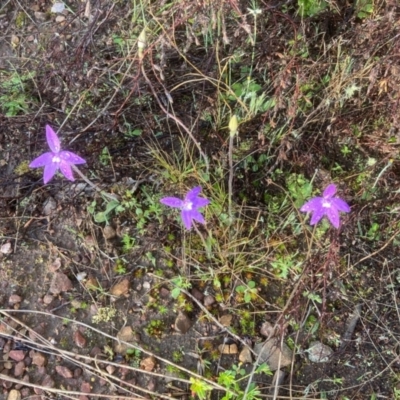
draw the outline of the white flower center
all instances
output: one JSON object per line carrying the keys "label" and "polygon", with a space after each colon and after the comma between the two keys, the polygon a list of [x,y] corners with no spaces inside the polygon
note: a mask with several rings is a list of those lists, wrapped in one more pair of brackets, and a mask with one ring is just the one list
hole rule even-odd
{"label": "white flower center", "polygon": [[322,207],[325,208],[330,208],[331,206],[331,202],[326,200],[322,202]]}
{"label": "white flower center", "polygon": [[52,159],[52,162],[55,163],[59,163],[61,161],[59,156],[55,155]]}
{"label": "white flower center", "polygon": [[187,211],[193,210],[192,209],[193,207],[193,203],[189,201],[184,201],[183,205],[183,209]]}

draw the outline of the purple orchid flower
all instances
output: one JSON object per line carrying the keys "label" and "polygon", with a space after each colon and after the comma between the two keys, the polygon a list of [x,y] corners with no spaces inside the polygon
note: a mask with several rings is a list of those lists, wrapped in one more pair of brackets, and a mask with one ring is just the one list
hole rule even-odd
{"label": "purple orchid flower", "polygon": [[312,212],[312,217],[309,225],[314,225],[318,223],[325,215],[334,227],[338,229],[340,222],[339,211],[348,213],[350,210],[350,206],[342,199],[338,197],[333,197],[337,190],[336,185],[330,183],[323,193],[323,197],[315,197],[310,200],[303,205],[300,209],[301,212]]}
{"label": "purple orchid flower", "polygon": [[189,191],[186,195],[184,200],[174,197],[166,197],[161,199],[160,202],[165,205],[176,208],[180,208],[181,212],[181,217],[186,229],[190,230],[192,225],[193,219],[200,223],[205,224],[204,216],[198,211],[198,209],[207,205],[211,202],[208,199],[197,196],[201,192],[202,188],[198,186]]}
{"label": "purple orchid flower", "polygon": [[51,150],[52,151],[43,154],[32,161],[29,165],[30,168],[44,167],[44,184],[48,183],[59,169],[65,177],[71,181],[74,181],[71,165],[87,163],[84,159],[69,151],[61,151],[60,141],[57,135],[49,125],[46,125],[46,134],[47,142]]}

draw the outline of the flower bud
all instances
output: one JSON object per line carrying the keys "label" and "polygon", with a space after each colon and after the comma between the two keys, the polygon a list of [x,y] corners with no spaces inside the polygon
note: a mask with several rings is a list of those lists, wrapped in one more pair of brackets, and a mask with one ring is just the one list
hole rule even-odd
{"label": "flower bud", "polygon": [[230,118],[229,125],[230,135],[233,136],[237,133],[238,127],[238,120],[236,115],[235,114]]}

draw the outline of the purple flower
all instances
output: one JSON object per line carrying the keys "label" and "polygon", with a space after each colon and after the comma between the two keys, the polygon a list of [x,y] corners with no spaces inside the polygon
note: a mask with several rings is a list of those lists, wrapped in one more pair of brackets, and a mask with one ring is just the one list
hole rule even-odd
{"label": "purple flower", "polygon": [[323,216],[327,216],[329,220],[335,228],[338,228],[340,223],[339,211],[346,212],[350,212],[350,206],[342,199],[337,197],[333,197],[337,190],[335,184],[331,184],[323,191],[323,197],[315,197],[310,200],[303,205],[300,209],[301,212],[312,212],[312,217],[309,225],[315,225],[321,220]]}
{"label": "purple flower", "polygon": [[211,202],[207,199],[198,196],[202,189],[200,186],[198,186],[189,191],[186,195],[184,200],[174,197],[166,197],[161,199],[160,202],[163,204],[171,207],[180,208],[181,212],[181,217],[184,224],[187,229],[191,230],[192,220],[196,220],[200,223],[204,224],[205,222],[203,215],[198,211],[198,209],[207,205]]}
{"label": "purple flower", "polygon": [[59,169],[66,178],[74,182],[71,165],[87,163],[86,161],[74,153],[67,151],[61,151],[60,140],[52,128],[48,125],[46,125],[46,134],[47,142],[52,152],[45,153],[33,160],[29,165],[30,168],[44,167],[44,184],[48,183]]}

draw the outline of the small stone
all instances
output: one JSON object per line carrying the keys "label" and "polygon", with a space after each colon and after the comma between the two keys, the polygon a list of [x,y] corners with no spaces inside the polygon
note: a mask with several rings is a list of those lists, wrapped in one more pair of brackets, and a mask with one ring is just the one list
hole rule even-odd
{"label": "small stone", "polygon": [[288,346],[284,342],[281,348],[280,341],[274,338],[272,338],[264,342],[258,343],[254,346],[254,351],[257,355],[259,364],[266,362],[269,366],[272,371],[276,370],[291,364],[292,360],[292,352]]}
{"label": "small stone", "polygon": [[231,326],[232,318],[233,317],[232,314],[225,314],[219,318],[219,322],[225,327],[227,327]]}
{"label": "small stone", "polygon": [[61,258],[57,257],[53,262],[48,265],[48,270],[53,273],[60,269],[61,267]]}
{"label": "small stone", "polygon": [[8,370],[11,370],[13,366],[12,362],[10,361],[5,361],[3,364],[4,368]]}
{"label": "small stone", "polygon": [[9,297],[9,304],[12,305],[19,303],[21,303],[22,299],[19,295],[14,294]]}
{"label": "small stone", "polygon": [[238,352],[238,347],[235,343],[229,344],[224,343],[218,346],[218,348],[221,354],[237,354]]}
{"label": "small stone", "polygon": [[317,341],[310,344],[310,348],[305,351],[308,353],[308,357],[311,362],[317,363],[321,363],[329,361],[331,355],[332,355],[333,351],[330,347],[320,342]]}
{"label": "small stone", "polygon": [[79,378],[82,374],[83,372],[81,368],[75,368],[73,372],[73,376],[75,379]]}
{"label": "small stone", "polygon": [[192,321],[191,320],[185,313],[181,312],[180,311],[174,323],[174,327],[177,332],[184,334],[186,334],[189,329],[190,329],[192,325]]}
{"label": "small stone", "polygon": [[39,22],[44,22],[46,19],[46,14],[42,12],[36,11],[35,13],[34,11],[35,19]]}
{"label": "small stone", "polygon": [[68,368],[64,366],[56,366],[55,368],[57,373],[61,376],[67,379],[69,379],[73,377],[73,375],[72,371]]}
{"label": "small stone", "polygon": [[13,360],[18,362],[23,360],[25,358],[26,354],[26,352],[22,350],[11,350],[9,353],[9,358],[11,358]]}
{"label": "small stone", "polygon": [[86,346],[87,342],[86,338],[83,335],[79,330],[78,330],[74,332],[73,339],[75,343],[78,347],[83,348]]}
{"label": "small stone", "polygon": [[48,375],[47,375],[43,378],[42,385],[42,386],[50,388],[53,388],[55,384],[54,380]]}
{"label": "small stone", "polygon": [[47,360],[45,356],[42,353],[38,352],[33,352],[32,355],[32,364],[33,364],[39,367],[43,367],[46,364]]}
{"label": "small stone", "polygon": [[154,356],[149,356],[151,357],[146,357],[145,359],[141,360],[140,365],[141,369],[142,369],[149,372],[153,371],[153,368],[154,370],[156,364],[156,360]]}
{"label": "small stone", "polygon": [[95,347],[94,346],[90,352],[90,356],[93,358],[97,358],[95,357],[100,356],[102,355],[102,351],[100,347],[96,346]]}
{"label": "small stone", "polygon": [[51,293],[56,295],[71,290],[73,287],[72,283],[68,277],[64,274],[60,272],[56,272],[53,277],[50,285],[50,289],[49,289]]}
{"label": "small stone", "polygon": [[265,321],[262,325],[260,329],[260,334],[264,336],[265,337],[270,338],[274,336],[274,332],[275,330],[271,323],[267,321]]}
{"label": "small stone", "polygon": [[46,306],[47,305],[51,304],[54,299],[55,298],[51,295],[48,294],[44,296],[43,298],[43,302]]}
{"label": "small stone", "polygon": [[120,340],[116,342],[114,346],[114,350],[115,352],[120,354],[125,355],[129,346],[125,344],[120,342],[121,341],[129,343],[133,343],[136,342],[136,336],[131,326],[124,326],[117,334],[117,339]]}
{"label": "small stone", "polygon": [[116,367],[112,365],[111,365],[107,365],[106,370],[110,375],[113,375],[114,371],[115,373]]}
{"label": "small stone", "polygon": [[66,17],[65,19],[65,16],[61,15],[58,15],[55,20],[57,23],[61,23],[61,22],[65,21]]}
{"label": "small stone", "polygon": [[161,298],[168,298],[170,294],[170,290],[164,287],[161,287],[159,294]]}
{"label": "small stone", "polygon": [[80,392],[87,393],[91,393],[91,387],[89,383],[87,382],[82,382],[80,390],[82,391]]}
{"label": "small stone", "polygon": [[20,383],[15,385],[15,389],[20,390],[24,385],[24,383],[29,383],[29,377],[28,375],[24,375],[24,376],[20,381]]}
{"label": "small stone", "polygon": [[108,225],[104,227],[103,232],[104,237],[106,240],[110,240],[116,237],[116,232],[114,228],[109,225]]}
{"label": "small stone", "polygon": [[129,279],[128,278],[124,278],[124,279],[117,283],[112,287],[110,291],[111,295],[116,296],[127,295],[130,287]]}
{"label": "small stone", "polygon": [[239,361],[245,364],[248,363],[252,363],[252,355],[251,350],[249,346],[244,346],[239,355]]}
{"label": "small stone", "polygon": [[214,296],[210,295],[208,295],[204,297],[204,306],[208,307],[209,306],[213,305],[215,303],[215,299]]}
{"label": "small stone", "polygon": [[48,216],[52,214],[57,208],[57,204],[56,200],[52,197],[49,197],[44,203],[43,207],[42,212],[45,216]]}
{"label": "small stone", "polygon": [[25,365],[23,361],[20,361],[16,363],[14,367],[14,376],[18,377],[22,375],[25,370]]}
{"label": "small stone", "polygon": [[192,296],[197,300],[200,302],[203,302],[204,296],[204,295],[201,291],[196,288],[193,288],[191,291]]}
{"label": "small stone", "polygon": [[21,398],[21,394],[18,390],[12,389],[9,393],[7,397],[7,400],[20,400]]}
{"label": "small stone", "polygon": [[11,254],[13,250],[12,251],[12,246],[10,242],[7,242],[2,245],[1,244],[0,251],[1,253],[6,255]]}

